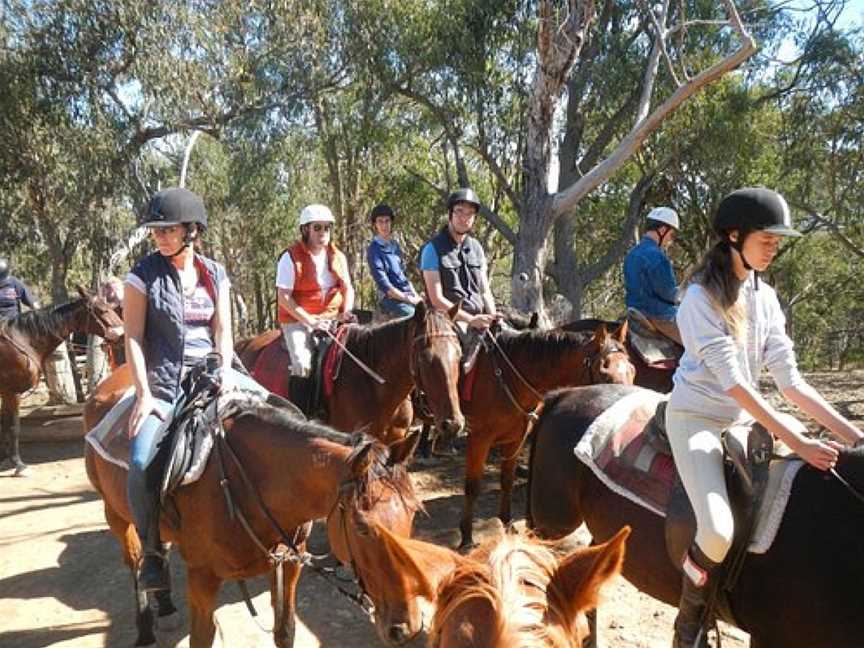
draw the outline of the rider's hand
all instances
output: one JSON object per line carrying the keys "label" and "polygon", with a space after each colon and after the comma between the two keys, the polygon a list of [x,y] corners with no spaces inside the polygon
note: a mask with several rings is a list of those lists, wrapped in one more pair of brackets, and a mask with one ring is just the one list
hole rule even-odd
{"label": "rider's hand", "polygon": [[468,324],[472,328],[479,330],[484,330],[486,329],[495,322],[496,316],[488,314],[477,314],[472,317]]}
{"label": "rider's hand", "polygon": [[357,321],[357,318],[353,312],[349,311],[345,311],[338,314],[336,318],[338,322],[347,323],[352,323]]}
{"label": "rider's hand", "polygon": [[218,380],[220,387],[220,393],[225,393],[236,388],[236,384],[231,371],[224,367],[219,369]]}
{"label": "rider's hand", "polygon": [[812,438],[806,437],[800,440],[796,449],[798,455],[809,464],[818,469],[823,471],[831,469],[835,467],[839,454],[839,450],[842,446],[832,441],[825,442]]}
{"label": "rider's hand", "polygon": [[421,297],[414,293],[406,293],[406,301],[411,304],[416,306],[418,304],[423,301]]}
{"label": "rider's hand", "polygon": [[149,390],[138,395],[129,418],[128,435],[130,439],[136,436],[148,415],[152,413],[156,414],[159,418],[165,420],[162,414],[156,406],[155,400]]}
{"label": "rider's hand", "polygon": [[319,328],[322,320],[318,316],[314,315],[306,314],[306,318],[303,322],[304,324],[310,331]]}

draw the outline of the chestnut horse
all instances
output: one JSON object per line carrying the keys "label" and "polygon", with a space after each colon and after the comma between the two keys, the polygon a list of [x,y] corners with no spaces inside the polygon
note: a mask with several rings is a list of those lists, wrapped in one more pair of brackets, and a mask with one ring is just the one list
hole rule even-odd
{"label": "chestnut horse", "polygon": [[[415,385],[423,390],[438,426],[453,433],[462,429],[464,422],[459,410],[457,390],[461,350],[452,319],[455,315],[455,308],[448,313],[440,313],[420,302],[413,316],[367,326],[351,326],[344,342],[347,349],[386,380],[385,384],[379,384],[348,357],[344,357],[330,397],[326,398],[327,424],[348,433],[363,427],[369,434],[386,442],[403,437],[412,422],[413,414],[409,396]],[[270,331],[237,345],[238,356],[255,378],[255,360],[267,345],[283,343],[279,331]],[[289,369],[286,363],[285,370],[286,381]]]}
{"label": "chestnut horse", "polygon": [[626,325],[621,326],[611,334],[602,324],[589,336],[557,331],[526,330],[516,333],[504,332],[497,336],[495,345],[481,352],[476,362],[473,392],[468,400],[462,399],[461,407],[469,430],[466,455],[465,497],[460,525],[462,547],[473,544],[472,529],[474,503],[479,494],[483,472],[488,454],[493,446],[500,446],[501,462],[499,510],[498,516],[505,525],[511,520],[511,498],[518,456],[530,428],[529,423],[536,418],[533,411],[539,406],[544,392],[558,387],[603,382],[632,384],[634,369],[622,344],[626,334]]}
{"label": "chestnut horse", "polygon": [[431,594],[437,605],[427,643],[430,648],[528,648],[532,647],[575,648],[581,646],[586,633],[585,613],[596,606],[600,588],[621,571],[629,528],[623,528],[608,543],[588,548],[578,548],[563,558],[556,557],[548,543],[540,542],[526,533],[507,534],[491,539],[465,557],[448,549],[417,540],[398,537],[383,529],[379,531],[380,540],[400,572]]}
{"label": "chestnut horse", "polygon": [[[795,478],[785,515],[771,548],[764,554],[746,554],[739,577],[729,597],[735,619],[725,619],[751,634],[751,648],[825,648],[862,645],[861,621],[864,613],[861,585],[864,580],[864,482],[864,448],[841,451],[836,471],[850,485],[850,489],[831,475],[804,465]],[[623,575],[642,591],[672,606],[679,604],[681,573],[666,554],[665,519],[608,489],[573,453],[574,447],[593,420],[620,398],[639,388],[603,385],[562,390],[547,396],[532,442],[528,500],[528,521],[543,537],[561,538],[585,522],[595,541],[602,542],[624,524],[632,527]]]}
{"label": "chestnut horse", "polygon": [[[636,372],[634,384],[663,393],[671,392],[673,385],[672,378],[676,369],[659,368],[647,364],[632,346],[628,335],[625,344]],[[621,322],[612,322],[596,319],[584,319],[570,322],[559,327],[560,330],[575,332],[586,332],[595,330],[600,324],[604,325],[610,330],[620,326]]]}
{"label": "chestnut horse", "polygon": [[[177,545],[187,565],[190,647],[211,647],[216,629],[213,614],[222,580],[243,579],[271,572],[272,599],[276,619],[273,632],[275,644],[281,648],[293,646],[295,631],[295,592],[302,565],[296,560],[303,554],[310,521],[327,516],[340,501],[349,507],[345,525],[353,525],[354,506],[382,512],[379,519],[399,530],[409,529],[416,509],[412,487],[404,466],[416,443],[416,434],[388,447],[365,437],[361,449],[352,455],[346,435],[282,409],[250,403],[224,421],[226,445],[223,450],[225,481],[220,473],[220,462],[214,456],[199,480],[179,489],[172,495],[174,515],[161,515],[161,537]],[[121,545],[124,561],[132,572],[136,598],[138,635],[137,645],[154,644],[153,619],[145,594],[138,589],[136,572],[142,556],[141,544],[134,527],[126,495],[127,470],[105,460],[87,443],[85,462],[89,479],[103,499],[107,523]],[[85,407],[85,428],[90,429],[113,404],[125,388],[127,376],[112,382],[113,375],[100,385]],[[423,627],[419,613],[411,618],[391,612],[383,598],[378,601],[388,618],[377,621],[381,636],[414,635]],[[284,553],[284,584],[280,593],[272,561],[280,543],[289,547],[292,541],[296,549]],[[242,512],[257,540],[229,512],[223,488],[227,483],[237,510]],[[160,617],[175,611],[168,593],[157,596]],[[339,484],[349,484],[361,495],[347,499],[339,497]],[[398,630],[380,627],[384,622],[397,626]],[[373,600],[377,592],[367,589]]]}
{"label": "chestnut horse", "polygon": [[20,424],[19,411],[21,395],[37,386],[43,361],[73,332],[97,335],[107,339],[116,339],[122,335],[122,321],[102,298],[78,287],[80,298],[69,303],[24,313],[6,320],[0,320],[0,399],[2,403],[0,410],[0,465],[10,460],[14,467],[16,476],[26,476],[28,467],[21,459],[19,449]]}

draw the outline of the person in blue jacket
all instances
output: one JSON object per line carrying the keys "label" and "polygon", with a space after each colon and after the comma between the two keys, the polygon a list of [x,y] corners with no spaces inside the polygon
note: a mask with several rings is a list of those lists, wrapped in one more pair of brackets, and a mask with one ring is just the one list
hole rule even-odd
{"label": "person in blue jacket", "polygon": [[656,207],[647,216],[646,231],[641,240],[625,257],[624,264],[625,300],[628,309],[635,309],[645,317],[659,333],[682,345],[681,335],[676,323],[677,305],[677,284],[674,272],[666,251],[674,241],[680,228],[680,223],[677,213],[669,207]]}
{"label": "person in blue jacket", "polygon": [[21,303],[33,309],[39,308],[38,304],[29,290],[24,284],[10,273],[10,265],[6,258],[0,258],[0,319],[8,319],[21,314]]}
{"label": "person in blue jacket", "polygon": [[392,237],[393,225],[395,218],[394,210],[384,202],[375,206],[370,213],[370,219],[375,235],[367,249],[367,260],[371,275],[377,287],[379,299],[379,310],[387,317],[408,317],[414,314],[415,306],[421,300],[406,274],[400,246]]}

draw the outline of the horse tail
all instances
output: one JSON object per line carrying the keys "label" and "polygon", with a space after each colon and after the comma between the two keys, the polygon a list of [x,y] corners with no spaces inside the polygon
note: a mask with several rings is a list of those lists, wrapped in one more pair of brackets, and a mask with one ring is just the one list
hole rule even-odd
{"label": "horse tail", "polygon": [[531,494],[533,474],[534,457],[537,440],[539,434],[538,429],[542,423],[547,411],[555,407],[558,403],[567,393],[567,388],[563,389],[558,389],[548,393],[534,412],[537,417],[530,426],[530,428],[527,433],[530,437],[529,454],[529,465],[527,483],[527,487],[526,508],[525,512],[526,524],[528,528],[533,528],[534,524],[531,507]]}

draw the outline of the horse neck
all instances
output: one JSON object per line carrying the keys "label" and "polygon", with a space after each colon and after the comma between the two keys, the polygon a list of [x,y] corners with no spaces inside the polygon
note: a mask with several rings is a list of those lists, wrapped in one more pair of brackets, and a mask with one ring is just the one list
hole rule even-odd
{"label": "horse neck", "polygon": [[[583,346],[566,338],[550,337],[541,338],[541,344],[543,348],[542,361],[538,361],[537,353],[538,349],[537,342],[532,342],[531,334],[519,334],[515,342],[509,349],[501,347],[519,372],[535,390],[542,392],[561,386],[573,384],[576,377],[582,377],[585,371]],[[511,389],[516,393],[528,393],[528,388],[518,377],[514,376],[506,361],[499,355],[496,360]],[[580,354],[574,359],[574,353]]]}
{"label": "horse neck", "polygon": [[[404,349],[410,348],[410,338],[411,324],[409,319],[372,328],[369,332],[371,339],[364,344],[362,349],[349,338],[346,347],[387,381],[380,387],[394,406],[403,401],[410,391],[412,383],[410,361],[406,361],[408,356]],[[375,380],[359,367],[353,366],[354,373],[361,375],[363,380],[371,381]],[[366,351],[370,348],[385,350],[372,356]],[[356,378],[352,377],[351,384],[356,386]],[[343,362],[354,363],[350,359],[346,358]],[[382,403],[376,403],[379,407]]]}

